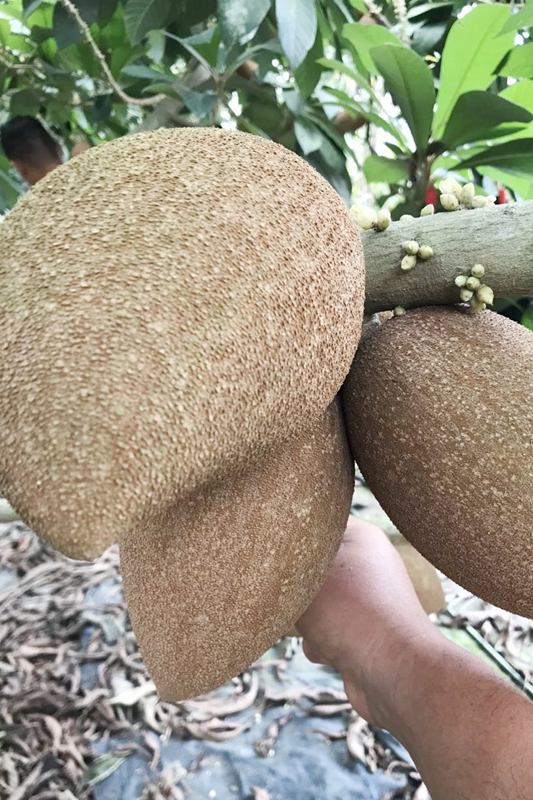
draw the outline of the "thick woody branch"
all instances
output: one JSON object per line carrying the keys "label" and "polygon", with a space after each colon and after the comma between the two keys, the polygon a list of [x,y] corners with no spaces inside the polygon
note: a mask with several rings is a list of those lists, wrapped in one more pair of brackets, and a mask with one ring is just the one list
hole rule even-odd
{"label": "thick woody branch", "polygon": [[[533,201],[514,205],[504,205],[481,209],[447,212],[394,223],[384,232],[366,231],[362,233],[367,273],[365,312],[370,313],[391,309],[396,306],[411,307],[436,304],[450,304],[459,302],[459,290],[454,284],[454,279],[460,274],[467,273],[475,263],[482,263],[486,270],[484,280],[493,290],[495,297],[515,297],[533,295]],[[403,272],[400,268],[403,241],[414,240],[432,247],[435,256],[426,261],[419,260],[413,271]]]}

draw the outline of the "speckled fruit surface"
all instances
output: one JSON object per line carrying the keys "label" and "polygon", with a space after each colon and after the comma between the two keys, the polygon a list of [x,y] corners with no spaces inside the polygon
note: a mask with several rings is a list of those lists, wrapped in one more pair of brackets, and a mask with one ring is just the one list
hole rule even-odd
{"label": "speckled fruit surface", "polygon": [[0,414],[3,436],[0,458],[0,487],[29,525],[69,556],[91,558],[145,518],[245,467],[251,467],[318,420],[332,401],[349,368],[360,333],[364,292],[363,255],[358,233],[337,193],[302,159],[280,146],[256,136],[214,129],[168,129],[121,138],[88,151],[48,175],[17,206],[0,227]]}
{"label": "speckled fruit surface", "polygon": [[151,519],[144,539],[133,530],[120,540],[121,567],[128,608],[143,657],[162,699],[176,701],[207,692],[243,670],[294,625],[318,590],[345,530],[354,484],[353,464],[337,399],[312,430],[236,480],[224,481],[205,489]]}
{"label": "speckled fruit surface", "polygon": [[487,601],[525,616],[533,617],[533,334],[524,327],[487,310],[475,315],[464,309],[435,307],[414,310],[388,321],[364,336],[343,391],[343,405],[350,442],[357,462],[376,497],[399,530],[427,558],[453,580]]}

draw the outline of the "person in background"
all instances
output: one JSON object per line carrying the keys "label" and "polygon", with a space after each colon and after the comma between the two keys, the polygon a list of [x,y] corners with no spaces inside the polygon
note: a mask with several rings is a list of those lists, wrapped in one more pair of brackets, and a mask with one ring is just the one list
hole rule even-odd
{"label": "person in background", "polygon": [[391,732],[409,749],[433,800],[533,800],[533,704],[496,674],[482,661],[445,638],[426,616],[418,600],[400,556],[385,534],[374,525],[351,519],[337,557],[319,594],[297,624],[297,629],[304,639],[304,650],[311,660],[335,667],[342,676],[349,702],[366,720]]}
{"label": "person in background", "polygon": [[30,186],[34,185],[63,162],[63,152],[60,144],[37,118],[27,116],[15,116],[0,128],[0,141],[5,155],[12,163],[21,176]]}

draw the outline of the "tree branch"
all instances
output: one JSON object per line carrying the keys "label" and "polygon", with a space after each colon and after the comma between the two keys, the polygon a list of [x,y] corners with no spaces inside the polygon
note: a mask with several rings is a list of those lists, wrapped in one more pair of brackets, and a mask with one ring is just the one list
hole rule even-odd
{"label": "tree branch", "polygon": [[121,100],[126,103],[143,107],[156,105],[161,101],[167,99],[167,95],[160,93],[147,98],[134,98],[126,93],[114,78],[103,53],[99,48],[90,31],[89,27],[83,19],[75,5],[69,0],[59,0],[76,22],[87,43],[98,60],[110,86]]}
{"label": "tree branch", "polygon": [[[455,277],[468,271],[476,263],[482,263],[486,271],[484,280],[493,290],[496,297],[516,297],[533,295],[533,201],[465,211],[446,212],[394,223],[384,232],[364,231],[362,235],[367,270],[365,312],[372,313],[402,306],[406,308],[434,304],[451,304],[459,302],[459,290],[454,284]],[[403,241],[414,240],[432,247],[435,256],[426,261],[419,260],[413,271],[403,272],[400,268]]]}

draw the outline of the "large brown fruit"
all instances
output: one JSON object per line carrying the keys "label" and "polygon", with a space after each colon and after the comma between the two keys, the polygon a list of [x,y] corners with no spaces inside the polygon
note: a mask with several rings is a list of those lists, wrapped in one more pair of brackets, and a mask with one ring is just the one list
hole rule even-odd
{"label": "large brown fruit", "polygon": [[349,368],[359,336],[364,294],[363,257],[358,233],[338,195],[305,161],[278,145],[255,136],[213,129],[164,130],[126,137],[88,151],[47,176],[19,204],[0,227],[0,414],[3,438],[0,453],[0,487],[23,518],[62,551],[74,557],[92,557],[162,507],[172,508],[189,495],[256,463],[319,419],[332,401]]}
{"label": "large brown fruit", "polygon": [[464,587],[490,602],[526,616],[533,616],[533,333],[522,327],[489,311],[476,315],[457,308],[428,308],[411,311],[378,327],[363,338],[343,392],[345,416],[354,456],[375,495],[394,523],[426,558]]}
{"label": "large brown fruit", "polygon": [[134,530],[120,539],[120,551],[125,593],[132,622],[145,661],[163,700],[178,701],[213,689],[248,666],[282,635],[290,630],[318,590],[345,530],[353,491],[353,465],[337,400],[313,430],[243,475],[206,488],[175,506],[162,511],[148,521],[144,536]]}

